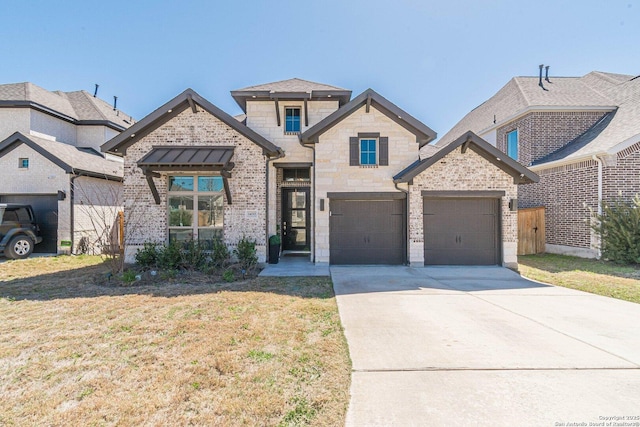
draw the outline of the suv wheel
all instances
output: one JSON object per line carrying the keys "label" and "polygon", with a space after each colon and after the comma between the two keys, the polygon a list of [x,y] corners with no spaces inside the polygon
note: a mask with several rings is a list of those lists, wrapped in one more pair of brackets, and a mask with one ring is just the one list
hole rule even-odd
{"label": "suv wheel", "polygon": [[32,253],[33,249],[33,241],[27,236],[22,235],[13,237],[5,249],[5,257],[12,259],[23,259],[28,257]]}

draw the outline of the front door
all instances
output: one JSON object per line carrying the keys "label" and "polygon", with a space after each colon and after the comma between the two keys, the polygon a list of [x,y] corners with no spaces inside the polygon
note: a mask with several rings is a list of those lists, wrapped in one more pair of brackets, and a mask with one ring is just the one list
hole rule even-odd
{"label": "front door", "polygon": [[306,251],[310,250],[310,188],[282,188],[282,250]]}

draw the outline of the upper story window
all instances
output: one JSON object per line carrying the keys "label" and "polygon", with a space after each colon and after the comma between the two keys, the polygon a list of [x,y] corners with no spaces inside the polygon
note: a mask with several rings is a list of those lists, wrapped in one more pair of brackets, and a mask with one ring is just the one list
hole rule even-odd
{"label": "upper story window", "polygon": [[507,133],[507,155],[512,158],[518,161],[518,132],[519,131],[515,130]]}
{"label": "upper story window", "polygon": [[358,137],[349,137],[349,162],[350,166],[374,167],[381,166],[389,166],[389,138],[378,133],[358,133]]}
{"label": "upper story window", "polygon": [[19,161],[19,168],[28,169],[29,167],[29,159],[27,158],[20,158]]}
{"label": "upper story window", "polygon": [[285,133],[299,133],[301,130],[301,107],[285,107]]}
{"label": "upper story window", "polygon": [[377,165],[377,139],[360,139],[360,165]]}

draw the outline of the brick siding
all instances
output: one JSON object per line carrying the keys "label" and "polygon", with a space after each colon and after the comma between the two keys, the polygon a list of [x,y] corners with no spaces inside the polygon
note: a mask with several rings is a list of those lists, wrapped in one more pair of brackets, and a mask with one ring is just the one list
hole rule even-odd
{"label": "brick siding", "polygon": [[519,148],[518,161],[525,166],[557,150],[575,138],[583,133],[599,120],[606,113],[596,111],[594,112],[536,112],[528,114],[521,118],[497,129],[497,135],[496,144],[499,149],[506,152],[506,134],[518,128]]}
{"label": "brick siding", "polygon": [[592,160],[538,171],[541,180],[537,183],[522,185],[518,188],[519,196],[519,207],[523,208],[541,206],[545,206],[546,243],[556,245],[568,246],[589,249],[592,245],[592,235],[589,223],[591,209],[597,209],[598,180],[597,173],[598,167],[596,162]]}
{"label": "brick siding", "polygon": [[512,267],[517,266],[517,213],[509,210],[509,200],[517,197],[517,185],[513,183],[512,177],[471,150],[462,155],[461,149],[456,149],[413,179],[414,184],[409,187],[410,193],[409,231],[410,247],[410,260],[412,264],[420,264],[424,258],[423,198],[421,194],[422,190],[437,191],[474,191],[501,190],[505,191],[505,196],[501,198],[501,228],[503,264]]}
{"label": "brick siding", "polygon": [[206,145],[235,146],[233,160],[235,164],[229,183],[232,200],[232,205],[225,198],[224,215],[224,241],[231,248],[244,236],[257,242],[258,257],[260,262],[264,262],[266,258],[266,237],[265,233],[266,211],[266,171],[265,158],[262,153],[262,148],[205,111],[200,110],[194,114],[191,109],[187,109],[128,148],[125,159],[125,178],[124,182],[126,230],[125,235],[127,260],[131,261],[136,250],[145,242],[157,242],[164,243],[168,241],[167,218],[167,174],[163,173],[161,178],[153,178],[161,198],[160,204],[156,205],[146,180],[136,163],[155,145]]}
{"label": "brick siding", "polygon": [[605,166],[603,170],[603,199],[606,201],[621,200],[631,200],[636,194],[640,194],[640,142],[638,142],[617,154],[617,161],[615,166]]}

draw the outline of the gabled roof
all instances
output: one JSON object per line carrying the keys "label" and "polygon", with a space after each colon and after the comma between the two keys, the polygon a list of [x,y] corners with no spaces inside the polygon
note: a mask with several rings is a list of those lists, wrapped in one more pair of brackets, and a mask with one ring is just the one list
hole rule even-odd
{"label": "gabled roof", "polygon": [[404,183],[410,181],[422,172],[439,161],[448,154],[460,146],[463,153],[469,148],[507,173],[514,177],[514,183],[527,183],[540,181],[538,175],[528,169],[470,131],[468,131],[451,143],[432,153],[431,157],[422,159],[415,162],[393,177],[395,183]]}
{"label": "gabled roof", "polygon": [[246,87],[245,88],[231,91],[231,95],[245,113],[247,99],[264,100],[274,99],[287,100],[299,99],[320,100],[338,100],[340,106],[346,104],[349,100],[351,96],[351,91],[343,88],[296,78]]}
{"label": "gabled roof", "polygon": [[145,117],[125,131],[105,143],[101,147],[101,151],[119,155],[125,155],[127,148],[188,108],[191,108],[194,114],[197,110],[197,106],[220,120],[262,148],[264,153],[269,156],[274,156],[280,154],[282,150],[266,139],[208,101],[193,90],[189,88]]}
{"label": "gabled roof", "polygon": [[72,174],[84,175],[121,181],[123,177],[123,164],[118,161],[108,160],[97,154],[91,154],[74,146],[60,142],[45,139],[37,137],[31,135],[27,136],[19,132],[16,132],[0,143],[0,158],[21,144],[25,144],[61,168],[67,173]]}
{"label": "gabled roof", "polygon": [[594,71],[582,77],[550,77],[550,82],[543,80],[544,89],[539,86],[539,77],[514,77],[493,96],[470,112],[437,142],[438,146],[446,145],[451,142],[466,130],[481,134],[491,129],[502,125],[529,111],[540,110],[571,111],[612,111],[618,104],[611,91],[615,91],[616,87],[629,81],[633,76]]}
{"label": "gabled roof", "polygon": [[0,85],[0,107],[30,107],[78,125],[87,125],[98,124],[107,126],[119,131],[123,130],[130,126],[133,121],[131,117],[117,110],[100,98],[94,97],[85,91],[65,92],[58,91],[52,92],[29,82],[17,83]]}
{"label": "gabled roof", "polygon": [[373,90],[369,88],[345,105],[316,124],[300,135],[300,139],[302,143],[317,143],[320,136],[325,132],[363,106],[372,106],[377,110],[381,112],[416,136],[416,141],[422,146],[435,139],[437,135],[433,130]]}

